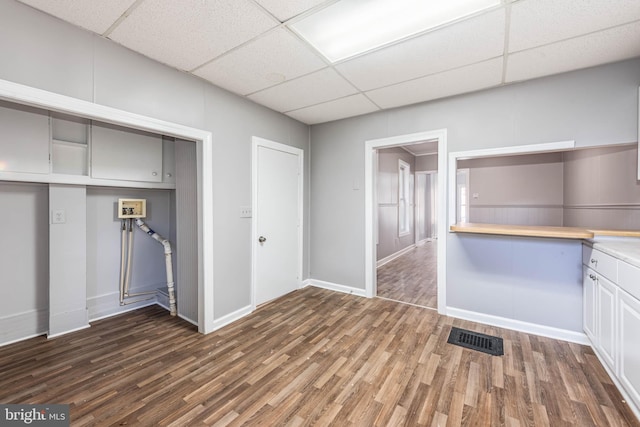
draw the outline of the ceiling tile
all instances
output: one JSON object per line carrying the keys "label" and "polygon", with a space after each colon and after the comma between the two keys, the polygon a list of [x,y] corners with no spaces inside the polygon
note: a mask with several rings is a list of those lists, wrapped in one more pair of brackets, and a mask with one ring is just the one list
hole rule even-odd
{"label": "ceiling tile", "polygon": [[279,28],[222,56],[201,68],[197,69],[194,74],[204,78],[219,86],[239,94],[246,95],[320,69],[326,66],[323,60],[309,49],[296,37],[285,29]]}
{"label": "ceiling tile", "polygon": [[334,70],[330,68],[325,69],[303,77],[267,89],[249,96],[254,101],[277,111],[284,112],[289,111],[339,98],[356,93],[358,91],[351,85]]}
{"label": "ceiling tile", "polygon": [[107,0],[97,1],[75,0],[20,0],[21,2],[68,22],[99,34],[104,33],[117,19],[121,17],[136,0]]}
{"label": "ceiling tile", "polygon": [[511,82],[529,79],[589,67],[630,58],[640,56],[640,22],[626,25],[580,37],[508,55],[506,81]]}
{"label": "ceiling tile", "polygon": [[294,1],[288,0],[257,0],[255,1],[275,16],[282,22],[284,22],[318,5],[327,2],[327,0],[298,0]]}
{"label": "ceiling tile", "polygon": [[370,113],[380,109],[377,107],[362,94],[357,94],[348,97],[304,108],[287,113],[288,116],[307,124],[311,125],[345,118]]}
{"label": "ceiling tile", "polygon": [[640,1],[636,0],[523,0],[514,3],[511,9],[509,51],[514,52],[551,43],[630,22],[640,19]]}
{"label": "ceiling tile", "polygon": [[110,38],[133,50],[182,70],[191,70],[279,24],[250,0],[219,0],[213,1],[191,0],[146,0],[110,34]]}
{"label": "ceiling tile", "polygon": [[491,60],[405,82],[367,92],[366,95],[382,108],[391,108],[445,97],[478,90],[499,85],[502,79],[503,63],[502,57]]}
{"label": "ceiling tile", "polygon": [[455,68],[502,55],[504,48],[505,9],[500,9],[424,35],[343,63],[335,66],[343,75],[361,90],[368,90],[385,86]]}

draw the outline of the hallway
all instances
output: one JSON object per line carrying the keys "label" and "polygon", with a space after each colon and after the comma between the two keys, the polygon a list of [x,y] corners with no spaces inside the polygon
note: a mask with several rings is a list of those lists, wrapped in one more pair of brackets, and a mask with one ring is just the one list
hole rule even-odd
{"label": "hallway", "polygon": [[433,309],[437,309],[437,242],[434,240],[418,246],[409,252],[377,269],[377,296],[388,299],[417,305]]}

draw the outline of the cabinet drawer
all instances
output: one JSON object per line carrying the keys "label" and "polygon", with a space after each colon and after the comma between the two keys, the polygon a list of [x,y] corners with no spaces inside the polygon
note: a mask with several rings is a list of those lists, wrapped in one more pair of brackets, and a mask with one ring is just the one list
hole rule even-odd
{"label": "cabinet drawer", "polygon": [[627,292],[636,298],[640,300],[640,269],[625,262],[620,261],[618,264],[618,285]]}
{"label": "cabinet drawer", "polygon": [[613,282],[617,282],[617,261],[615,258],[600,251],[587,246],[583,246],[583,264],[591,268],[600,274],[606,277]]}

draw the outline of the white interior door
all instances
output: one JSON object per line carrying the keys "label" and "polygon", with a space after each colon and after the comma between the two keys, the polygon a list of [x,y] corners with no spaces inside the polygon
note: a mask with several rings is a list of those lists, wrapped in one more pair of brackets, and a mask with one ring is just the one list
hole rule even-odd
{"label": "white interior door", "polygon": [[262,304],[299,288],[301,282],[302,254],[302,150],[254,137],[254,182],[253,261],[254,305]]}

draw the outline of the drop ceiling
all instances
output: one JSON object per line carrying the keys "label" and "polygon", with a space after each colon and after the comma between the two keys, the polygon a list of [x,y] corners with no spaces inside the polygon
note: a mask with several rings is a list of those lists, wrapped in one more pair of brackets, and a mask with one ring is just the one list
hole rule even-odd
{"label": "drop ceiling", "polygon": [[640,0],[504,0],[499,6],[359,56],[332,64],[289,29],[288,25],[337,1],[335,0],[18,0],[70,23],[98,34],[150,58],[199,77],[246,98],[308,124],[315,124],[479,90],[640,56]]}

